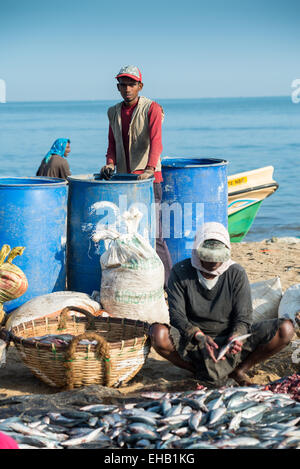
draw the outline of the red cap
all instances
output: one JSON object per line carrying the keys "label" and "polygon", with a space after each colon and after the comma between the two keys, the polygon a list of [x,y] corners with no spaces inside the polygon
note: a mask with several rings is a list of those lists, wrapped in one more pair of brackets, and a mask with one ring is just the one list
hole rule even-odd
{"label": "red cap", "polygon": [[138,67],[132,65],[128,65],[121,68],[118,74],[115,78],[119,78],[123,76],[126,76],[131,78],[134,80],[141,82],[142,80],[142,76],[140,71],[138,68]]}

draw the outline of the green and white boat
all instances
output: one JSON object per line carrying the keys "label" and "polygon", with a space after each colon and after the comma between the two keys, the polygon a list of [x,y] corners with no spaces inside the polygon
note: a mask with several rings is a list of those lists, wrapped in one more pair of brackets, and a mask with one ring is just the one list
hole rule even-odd
{"label": "green and white boat", "polygon": [[231,242],[240,242],[247,234],[264,199],[270,196],[278,189],[279,185],[273,178],[274,167],[270,166],[265,167],[232,175],[228,177],[228,228]]}

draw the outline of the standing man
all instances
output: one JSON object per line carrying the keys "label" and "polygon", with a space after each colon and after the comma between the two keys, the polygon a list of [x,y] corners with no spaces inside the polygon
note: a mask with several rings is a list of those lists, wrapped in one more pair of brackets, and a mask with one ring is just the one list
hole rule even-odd
{"label": "standing man", "polygon": [[166,287],[172,265],[171,258],[166,244],[162,237],[160,206],[162,195],[161,183],[162,179],[161,168],[162,136],[162,123],[164,116],[163,110],[159,104],[139,94],[143,87],[141,71],[135,66],[129,65],[122,67],[116,78],[118,80],[117,87],[122,97],[123,101],[108,109],[109,128],[108,147],[106,158],[106,164],[100,171],[102,178],[109,180],[116,169],[117,173],[128,173],[139,174],[138,179],[143,180],[154,177],[154,193],[157,210],[158,224],[156,243],[156,250],[165,267],[165,285]]}

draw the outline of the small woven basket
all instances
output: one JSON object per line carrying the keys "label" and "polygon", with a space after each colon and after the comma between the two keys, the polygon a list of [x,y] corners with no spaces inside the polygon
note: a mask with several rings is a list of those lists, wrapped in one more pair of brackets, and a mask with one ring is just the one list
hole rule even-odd
{"label": "small woven basket", "polygon": [[[42,318],[22,323],[9,331],[1,334],[6,335],[6,341],[13,341],[23,362],[35,375],[49,386],[70,389],[93,384],[97,384],[109,387],[117,387],[126,383],[135,376],[142,367],[150,351],[150,340],[148,334],[149,323],[122,318],[104,317],[96,317],[81,308],[75,307],[65,307],[59,316],[50,318]],[[71,343],[62,345],[44,344],[31,338],[51,334],[71,334],[75,336]],[[85,317],[71,316],[67,313],[71,311],[82,313]],[[97,341],[97,344],[86,344],[79,343],[84,339],[90,341]]]}

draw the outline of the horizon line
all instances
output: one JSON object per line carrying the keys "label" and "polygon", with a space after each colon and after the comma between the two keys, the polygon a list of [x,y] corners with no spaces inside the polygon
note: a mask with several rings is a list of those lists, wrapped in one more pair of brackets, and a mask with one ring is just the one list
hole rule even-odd
{"label": "horizon line", "polygon": [[[204,97],[182,98],[162,98],[164,97],[156,98],[151,98],[154,100],[159,100],[170,101],[175,100],[179,101],[181,100],[190,101],[194,100],[227,99],[246,99],[269,98],[290,98],[290,95],[258,95],[256,96],[214,96]],[[117,101],[113,98],[109,99],[102,99],[99,98],[95,99],[83,99],[51,100],[8,100],[4,103],[0,103],[0,104],[19,103],[45,103],[43,102],[52,103],[57,103],[80,102],[104,102]]]}

